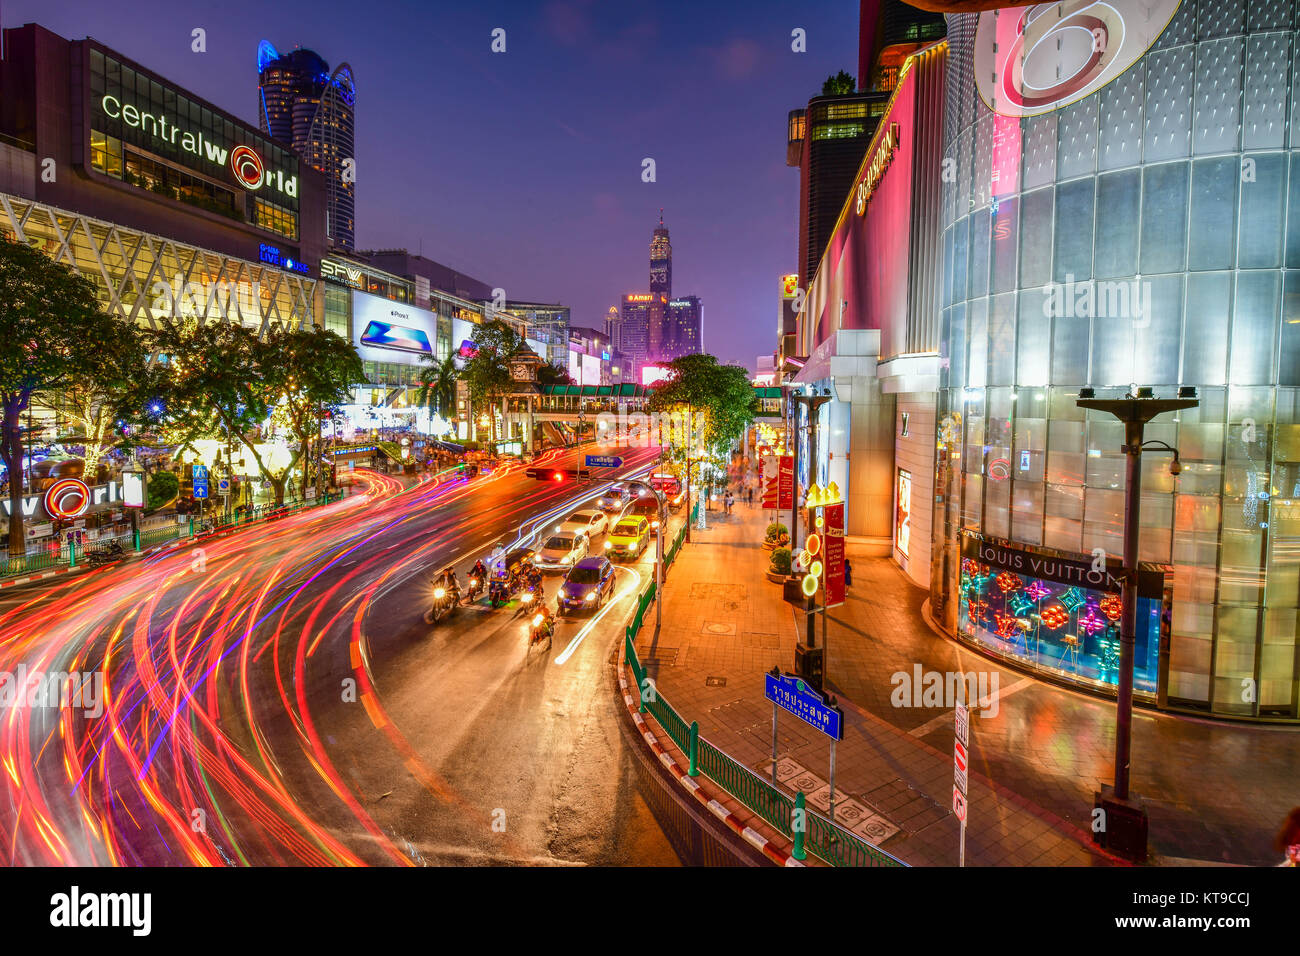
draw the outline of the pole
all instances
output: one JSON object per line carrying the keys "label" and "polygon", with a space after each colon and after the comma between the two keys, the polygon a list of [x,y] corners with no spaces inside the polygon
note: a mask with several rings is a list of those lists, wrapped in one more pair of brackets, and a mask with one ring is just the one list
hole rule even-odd
{"label": "pole", "polygon": [[[814,403],[809,402],[807,408],[809,419],[809,488],[816,484],[817,442],[817,414],[818,408],[814,408]],[[807,645],[811,649],[816,647],[815,621],[816,609],[816,602],[814,598],[812,607],[806,612]],[[808,516],[808,535],[813,533],[813,516],[810,512]],[[822,680],[817,683],[819,691],[824,682],[824,662]],[[795,538],[792,529],[791,540],[792,551],[795,544]]]}
{"label": "pole", "polygon": [[777,784],[777,768],[778,728],[778,706],[774,700],[773,705],[772,728],[772,781],[774,788]]}
{"label": "pole", "polygon": [[1125,421],[1126,487],[1124,518],[1122,605],[1121,641],[1117,695],[1118,707],[1115,764],[1115,795],[1118,800],[1125,801],[1129,798],[1133,680],[1137,602],[1137,567],[1141,473],[1140,464],[1145,421],[1139,419]]}
{"label": "pole", "polygon": [[831,824],[834,825],[835,807],[835,777],[836,755],[836,740],[832,737],[830,741],[829,796],[829,819]]}

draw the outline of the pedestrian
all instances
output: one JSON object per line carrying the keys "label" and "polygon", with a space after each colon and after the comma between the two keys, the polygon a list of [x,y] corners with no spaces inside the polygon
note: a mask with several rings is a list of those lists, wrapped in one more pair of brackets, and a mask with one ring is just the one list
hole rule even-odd
{"label": "pedestrian", "polygon": [[747,482],[746,487],[746,503],[752,506],[753,502],[754,488],[752,483]]}
{"label": "pedestrian", "polygon": [[852,585],[852,569],[851,562],[846,555],[844,562],[844,579],[846,587]]}
{"label": "pedestrian", "polygon": [[1278,833],[1275,839],[1275,849],[1283,855],[1283,861],[1278,865],[1285,867],[1300,867],[1300,805],[1291,810]]}
{"label": "pedestrian", "polygon": [[731,515],[735,499],[733,494],[729,488],[726,495],[726,504],[727,514]]}

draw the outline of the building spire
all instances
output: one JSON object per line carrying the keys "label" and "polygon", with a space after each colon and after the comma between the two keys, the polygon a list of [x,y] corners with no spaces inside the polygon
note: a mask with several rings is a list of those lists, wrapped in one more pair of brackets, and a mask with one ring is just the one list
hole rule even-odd
{"label": "building spire", "polygon": [[660,211],[659,224],[662,228],[664,224],[663,219],[663,209],[661,206]]}

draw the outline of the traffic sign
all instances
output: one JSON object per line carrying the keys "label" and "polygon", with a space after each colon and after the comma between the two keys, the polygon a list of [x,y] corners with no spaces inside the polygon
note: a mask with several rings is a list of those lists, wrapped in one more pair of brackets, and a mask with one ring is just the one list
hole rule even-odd
{"label": "traffic sign", "polygon": [[955,710],[955,733],[957,741],[964,747],[969,745],[969,709],[963,702],[957,702]]}
{"label": "traffic sign", "polygon": [[225,495],[230,494],[230,481],[229,477],[223,477],[218,479],[217,488],[218,494]]}
{"label": "traffic sign", "polygon": [[[953,811],[960,823],[965,824],[967,819],[967,803],[965,795],[958,787],[954,786],[953,791]],[[963,848],[963,858],[964,856],[964,846]]]}
{"label": "traffic sign", "polygon": [[617,456],[585,455],[585,463],[587,467],[606,468],[619,468],[623,466],[624,462],[623,458]]}
{"label": "traffic sign", "polygon": [[195,500],[204,500],[209,497],[208,470],[206,466],[199,464],[194,464],[192,472],[192,495]]}
{"label": "traffic sign", "polygon": [[842,739],[842,713],[839,707],[828,703],[824,695],[793,675],[775,675],[769,672],[765,676],[765,697],[780,707],[795,715],[835,740]]}
{"label": "traffic sign", "polygon": [[968,755],[966,747],[959,741],[955,741],[954,754],[954,782],[964,795],[968,792]]}

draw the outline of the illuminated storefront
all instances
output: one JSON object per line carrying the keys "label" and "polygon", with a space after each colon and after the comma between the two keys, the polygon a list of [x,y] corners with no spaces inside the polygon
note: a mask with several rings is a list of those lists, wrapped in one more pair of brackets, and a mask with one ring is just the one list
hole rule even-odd
{"label": "illuminated storefront", "polygon": [[[1293,116],[1300,94],[1289,81],[1299,55],[1293,5],[1117,0],[1108,5],[1072,2],[950,16],[941,279],[943,367],[938,407],[932,611],[952,633],[1034,668],[1113,692],[1113,589],[1086,588],[1015,569],[1016,582],[969,553],[977,539],[1087,567],[1123,552],[1123,427],[1112,418],[1077,408],[1078,388],[1091,385],[1102,398],[1119,397],[1137,383],[1171,395],[1182,385],[1198,389],[1199,408],[1156,418],[1145,433],[1180,450],[1181,475],[1170,474],[1168,455],[1144,458],[1139,558],[1172,569],[1140,602],[1136,686],[1162,706],[1244,718],[1294,720],[1300,712],[1300,165]],[[1165,659],[1157,663],[1162,601],[1169,601]]]}

